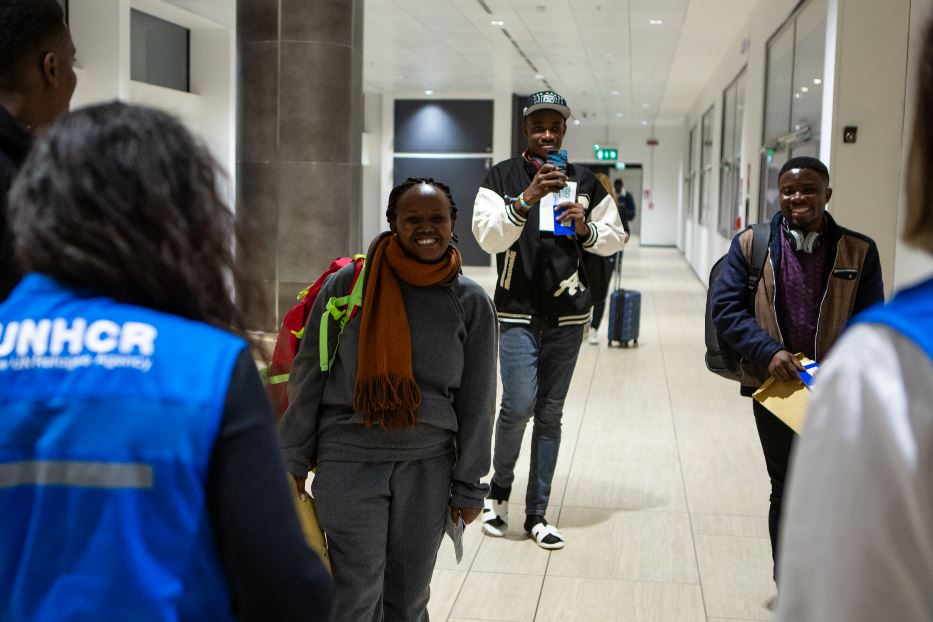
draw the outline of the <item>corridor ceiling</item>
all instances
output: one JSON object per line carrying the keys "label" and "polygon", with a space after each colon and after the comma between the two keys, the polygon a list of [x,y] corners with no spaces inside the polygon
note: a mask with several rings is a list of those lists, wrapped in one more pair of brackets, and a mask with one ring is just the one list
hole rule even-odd
{"label": "corridor ceiling", "polygon": [[[760,0],[365,0],[364,91],[422,98],[428,90],[437,98],[488,97],[503,91],[524,94],[552,87],[566,97],[581,123],[618,126],[646,124],[680,124],[723,57],[743,31],[751,10]],[[234,0],[168,0],[174,4],[229,27],[235,23]]]}
{"label": "corridor ceiling", "polygon": [[364,89],[368,91],[422,97],[427,89],[436,97],[487,96],[500,89],[525,94],[551,87],[566,97],[581,123],[600,125],[680,124],[727,50],[740,35],[757,0],[366,0],[364,55]]}

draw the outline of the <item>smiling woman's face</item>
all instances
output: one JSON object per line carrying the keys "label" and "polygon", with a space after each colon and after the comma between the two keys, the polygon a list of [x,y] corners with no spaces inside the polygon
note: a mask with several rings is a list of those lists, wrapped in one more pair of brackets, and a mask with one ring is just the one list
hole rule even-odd
{"label": "smiling woman's face", "polygon": [[398,200],[395,222],[391,224],[391,230],[396,233],[403,250],[412,258],[423,263],[433,263],[442,259],[451,243],[454,223],[450,204],[444,192],[430,184],[417,184],[405,192]]}

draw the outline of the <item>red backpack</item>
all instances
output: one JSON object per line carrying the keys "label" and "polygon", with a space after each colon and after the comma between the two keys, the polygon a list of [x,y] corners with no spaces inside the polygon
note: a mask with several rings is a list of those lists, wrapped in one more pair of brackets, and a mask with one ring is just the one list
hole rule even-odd
{"label": "red backpack", "polygon": [[344,296],[331,298],[327,304],[327,313],[322,315],[319,341],[320,363],[322,371],[328,371],[335,355],[336,347],[332,354],[328,345],[327,324],[331,318],[340,322],[340,331],[354,317],[361,307],[363,290],[365,256],[359,254],[352,257],[341,257],[332,261],[328,269],[311,285],[298,293],[298,303],[291,308],[285,316],[277,338],[270,363],[265,374],[267,394],[272,402],[277,418],[281,418],[288,405],[287,386],[292,363],[299,349],[309,314],[320,291],[329,276],[349,264],[355,262],[355,272],[350,292]]}

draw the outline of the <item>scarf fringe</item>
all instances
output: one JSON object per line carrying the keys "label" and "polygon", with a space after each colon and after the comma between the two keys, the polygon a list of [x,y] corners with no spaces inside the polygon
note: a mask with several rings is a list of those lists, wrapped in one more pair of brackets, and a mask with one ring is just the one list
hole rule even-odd
{"label": "scarf fringe", "polygon": [[409,428],[417,425],[417,413],[421,404],[421,395],[419,387],[412,377],[388,376],[374,377],[357,381],[353,407],[356,411],[362,414],[367,428],[377,425],[384,430]]}

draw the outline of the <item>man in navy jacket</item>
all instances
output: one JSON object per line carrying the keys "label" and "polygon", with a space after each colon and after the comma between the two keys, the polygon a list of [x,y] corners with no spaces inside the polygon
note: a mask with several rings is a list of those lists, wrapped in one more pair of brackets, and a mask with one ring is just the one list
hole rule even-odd
{"label": "man in navy jacket", "polygon": [[[725,264],[714,286],[712,317],[717,329],[742,357],[742,395],[750,396],[770,375],[781,381],[799,381],[798,371],[803,367],[793,354],[800,353],[818,362],[822,361],[852,316],[884,298],[879,255],[874,242],[866,236],[839,226],[825,210],[832,195],[827,168],[817,158],[799,157],[788,160],[779,173],[780,212],[772,220],[768,255],[751,306],[746,285],[753,235],[751,227],[733,239]],[[753,410],[771,484],[769,527],[773,557],[776,553],[784,485],[795,433],[757,402],[753,400]]]}

